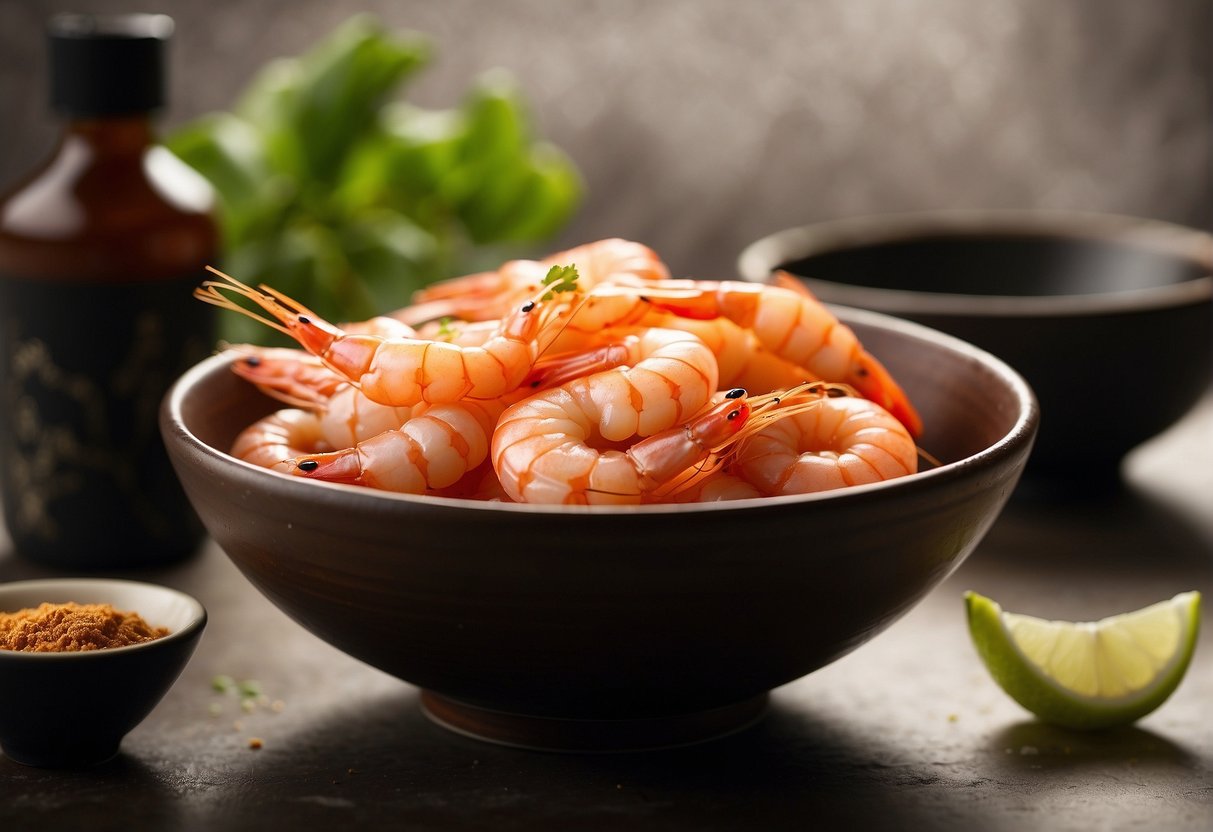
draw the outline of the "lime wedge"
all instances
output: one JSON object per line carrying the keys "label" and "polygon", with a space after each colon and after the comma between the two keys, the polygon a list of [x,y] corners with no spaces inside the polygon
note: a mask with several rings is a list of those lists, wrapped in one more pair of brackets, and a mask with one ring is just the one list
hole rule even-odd
{"label": "lime wedge", "polygon": [[1138,610],[1092,622],[1051,621],[1002,611],[998,603],[971,591],[965,594],[970,632],[978,653],[996,682],[1017,702],[1044,721],[1071,728],[1092,729],[1130,723],[1153,711],[1175,691],[1189,666],[1198,634],[1200,593],[1192,591]]}

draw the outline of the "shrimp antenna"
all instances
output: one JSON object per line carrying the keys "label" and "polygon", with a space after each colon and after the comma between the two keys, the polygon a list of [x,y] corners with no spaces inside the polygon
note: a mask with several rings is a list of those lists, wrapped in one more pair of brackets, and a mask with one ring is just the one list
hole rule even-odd
{"label": "shrimp antenna", "polygon": [[727,455],[709,454],[709,456],[691,466],[679,477],[654,490],[653,495],[660,500],[683,492],[693,487],[700,481],[724,468]]}
{"label": "shrimp antenna", "polygon": [[915,447],[919,458],[924,460],[935,468],[940,467],[944,464],[940,460],[920,446],[916,444]]}
{"label": "shrimp antenna", "polygon": [[226,310],[237,312],[289,336],[291,333],[279,322],[238,304],[223,292],[230,292],[253,301],[263,308],[268,304],[278,303],[274,298],[265,294],[208,265],[206,269],[223,280],[207,280],[193,290],[193,296],[197,299]]}
{"label": "shrimp antenna", "polygon": [[[570,313],[565,316],[560,314],[561,310],[559,306],[547,307],[542,314],[549,316],[552,320],[545,320],[541,328],[540,336],[544,341],[537,353],[537,358],[544,356],[557,340],[565,331],[585,304],[589,301],[589,295],[578,293],[578,297]],[[545,286],[533,296],[532,300],[537,303],[550,290]],[[557,327],[553,331],[549,328],[553,326]]]}

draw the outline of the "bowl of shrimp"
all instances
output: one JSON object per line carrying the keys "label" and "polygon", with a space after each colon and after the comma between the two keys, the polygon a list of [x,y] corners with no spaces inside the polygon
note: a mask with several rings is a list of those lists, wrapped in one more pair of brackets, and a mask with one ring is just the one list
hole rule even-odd
{"label": "bowl of shrimp", "polygon": [[292,298],[221,275],[198,289],[199,298],[256,317],[297,340],[300,349],[233,346],[187,371],[164,399],[160,426],[179,478],[210,534],[258,590],[307,629],[349,654],[421,688],[421,707],[434,721],[465,734],[520,747],[596,751],[673,746],[734,732],[762,717],[770,691],[846,655],[907,612],[975,549],[1015,487],[1031,448],[1039,413],[1025,381],[999,359],[951,336],[879,314],[823,305],[799,290],[741,282],[672,280],[655,252],[636,242],[608,240],[431,286],[409,307],[372,321],[332,325]]}
{"label": "bowl of shrimp", "polygon": [[[790,274],[824,301],[887,313],[945,331],[1000,356],[1026,377],[1040,401],[1044,420],[1027,470],[1036,485],[1084,481],[1087,487],[1117,483],[1121,459],[1133,448],[1175,423],[1208,391],[1213,369],[1213,235],[1167,222],[1119,216],[1051,211],[936,211],[834,220],[777,232],[746,247],[738,261],[741,275],[760,282],[781,271]],[[1124,395],[1131,378],[1149,386],[1149,394],[1124,407]]]}

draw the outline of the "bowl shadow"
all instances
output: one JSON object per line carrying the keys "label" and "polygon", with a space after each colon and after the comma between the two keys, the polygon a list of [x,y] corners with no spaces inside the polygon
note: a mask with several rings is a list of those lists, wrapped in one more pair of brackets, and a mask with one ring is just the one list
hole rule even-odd
{"label": "bowl shadow", "polygon": [[[920,789],[946,786],[939,768],[926,762],[890,763],[906,754],[775,698],[765,717],[744,731],[716,740],[670,749],[617,753],[566,754],[518,749],[463,737],[431,723],[422,713],[416,688],[360,703],[356,721],[341,712],[311,723],[293,735],[277,737],[259,769],[259,779],[275,783],[275,793],[264,804],[279,823],[305,822],[317,804],[336,801],[356,807],[375,806],[374,813],[402,824],[507,829],[540,828],[617,829],[631,822],[692,828],[777,828],[795,819],[864,829],[905,829],[926,822],[934,810]],[[325,782],[323,761],[347,758],[358,763]],[[408,783],[407,790],[384,789],[384,782]]]}
{"label": "bowl shadow", "polygon": [[[177,793],[161,771],[121,750],[116,756],[100,764],[84,768],[46,769],[24,766],[0,755],[0,781],[4,798],[0,803],[0,829],[141,829],[145,828],[182,829],[182,807]],[[104,821],[99,820],[99,809],[104,806]]]}

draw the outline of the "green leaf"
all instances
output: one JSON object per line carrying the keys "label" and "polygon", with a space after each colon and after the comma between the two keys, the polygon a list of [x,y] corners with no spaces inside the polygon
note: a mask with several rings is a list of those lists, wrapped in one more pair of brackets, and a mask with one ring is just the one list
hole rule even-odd
{"label": "green leaf", "polygon": [[379,109],[404,78],[422,66],[429,56],[429,44],[417,35],[391,36],[370,17],[358,16],[343,24],[331,37],[290,65],[273,67],[245,105],[246,111],[259,117],[278,148],[277,155],[300,176],[317,185],[333,185],[351,149],[375,125]]}
{"label": "green leaf", "polygon": [[443,182],[457,165],[464,126],[459,115],[452,111],[427,111],[407,105],[394,105],[386,110],[379,129],[361,145],[351,159],[336,197],[351,212],[367,207],[396,209],[427,228],[434,229],[449,221],[452,210],[443,194]]}
{"label": "green leaf", "polygon": [[170,150],[210,181],[221,203],[224,237],[228,245],[238,246],[248,239],[274,231],[295,194],[289,181],[273,172],[267,160],[262,135],[245,120],[229,114],[214,114],[197,120],[172,136],[166,143]]}
{"label": "green leaf", "polygon": [[549,291],[542,296],[542,300],[551,300],[557,294],[576,291],[579,274],[575,263],[565,266],[555,265],[551,267],[542,281],[543,285],[548,287]]}
{"label": "green leaf", "polygon": [[582,183],[576,169],[563,153],[551,145],[539,145],[529,154],[523,180],[512,192],[510,201],[502,205],[500,212],[493,220],[491,234],[484,241],[532,242],[548,238],[560,229],[579,204],[582,192]]}
{"label": "green leaf", "polygon": [[515,81],[506,73],[499,69],[480,76],[461,108],[466,120],[466,135],[462,149],[463,162],[479,165],[490,165],[515,158],[524,152],[528,138],[529,130],[521,96]]}
{"label": "green leaf", "polygon": [[[267,283],[334,321],[361,319],[407,303],[412,292],[433,279],[495,267],[505,259],[523,255],[522,245],[554,234],[576,209],[583,185],[572,162],[552,146],[535,142],[521,92],[509,74],[499,71],[482,76],[455,109],[427,109],[394,99],[404,83],[429,59],[429,44],[421,35],[389,33],[371,17],[353,18],[303,55],[272,60],[256,75],[232,113],[210,115],[187,125],[169,139],[169,146],[216,186],[224,231],[224,269],[246,283]],[[269,328],[235,314],[222,318],[225,338],[273,344],[283,339]]]}
{"label": "green leaf", "polygon": [[413,293],[438,276],[436,265],[439,260],[438,245],[433,235],[398,213],[384,210],[360,216],[359,222],[343,229],[340,238],[351,267],[366,293],[366,302],[372,311],[365,316],[399,308],[408,304]]}

